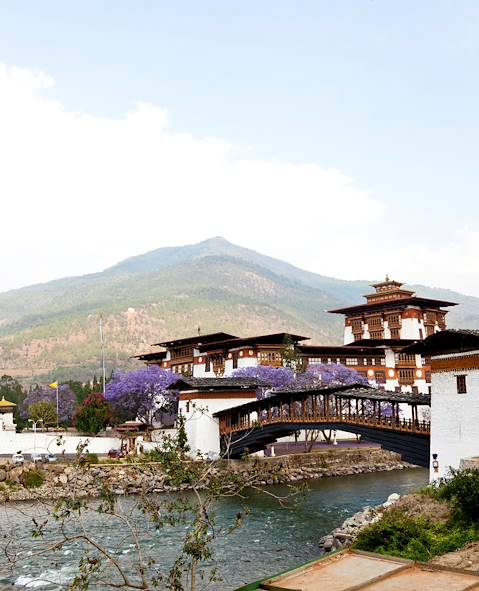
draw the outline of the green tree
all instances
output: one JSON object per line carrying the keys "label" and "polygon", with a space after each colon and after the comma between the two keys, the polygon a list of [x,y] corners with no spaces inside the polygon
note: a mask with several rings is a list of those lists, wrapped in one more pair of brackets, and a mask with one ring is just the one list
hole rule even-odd
{"label": "green tree", "polygon": [[21,431],[26,425],[25,420],[20,415],[20,408],[26,396],[26,394],[21,384],[14,378],[5,374],[0,379],[0,398],[3,397],[7,400],[16,404],[17,405],[14,410],[14,416],[17,429]]}
{"label": "green tree", "polygon": [[88,396],[81,406],[78,407],[74,418],[74,422],[78,430],[90,434],[96,434],[105,429],[111,421],[112,415],[111,406],[105,399],[101,393],[95,392]]}
{"label": "green tree", "polygon": [[56,420],[56,410],[55,406],[52,402],[44,401],[40,401],[32,404],[28,407],[28,417],[34,421],[42,421],[44,426],[55,424]]}
{"label": "green tree", "polygon": [[283,344],[281,351],[281,355],[284,366],[299,372],[305,370],[304,361],[301,355],[296,346],[296,344],[290,336],[286,335],[284,339]]}

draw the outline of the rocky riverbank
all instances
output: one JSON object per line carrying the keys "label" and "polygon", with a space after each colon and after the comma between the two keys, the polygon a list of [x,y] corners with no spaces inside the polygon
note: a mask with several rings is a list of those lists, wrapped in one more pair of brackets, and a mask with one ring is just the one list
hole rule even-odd
{"label": "rocky riverbank", "polygon": [[385,510],[400,500],[400,496],[396,493],[392,493],[384,503],[376,507],[366,507],[345,520],[342,525],[335,529],[329,534],[320,539],[320,546],[324,552],[329,552],[341,549],[352,545],[361,531],[370,525],[380,520]]}
{"label": "rocky riverbank", "polygon": [[[14,466],[6,461],[0,462],[0,501],[19,501],[39,499],[56,499],[68,496],[97,497],[104,487],[111,488],[116,495],[127,495],[168,492],[189,489],[187,484],[176,487],[170,486],[168,475],[163,472],[159,463],[137,463],[93,464],[89,466],[78,467],[73,465],[49,464],[37,468],[32,464],[27,462],[22,466]],[[258,485],[262,486],[285,483],[291,483],[320,478],[403,469],[412,466],[403,462],[397,454],[376,448],[365,447],[358,449],[333,448],[310,453],[270,458],[252,458],[245,460],[219,460],[211,469],[211,474],[216,475],[228,472],[240,473],[246,478],[253,476]],[[208,486],[207,479],[204,486]]]}

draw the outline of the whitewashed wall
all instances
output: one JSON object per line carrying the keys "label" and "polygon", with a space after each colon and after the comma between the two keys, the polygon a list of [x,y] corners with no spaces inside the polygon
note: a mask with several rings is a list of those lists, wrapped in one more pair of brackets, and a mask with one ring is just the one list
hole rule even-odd
{"label": "whitewashed wall", "polygon": [[[459,468],[461,459],[479,455],[479,370],[470,370],[466,372],[458,371],[432,374],[431,417],[431,479],[446,475],[449,467]],[[466,375],[467,389],[467,394],[457,394],[456,374]],[[432,467],[432,453],[438,454],[439,472],[435,474]],[[479,351],[475,354],[479,355]]]}
{"label": "whitewashed wall", "polygon": [[116,437],[98,437],[76,436],[68,434],[63,434],[61,446],[57,446],[58,434],[37,432],[35,436],[32,432],[24,433],[18,433],[6,431],[0,431],[0,454],[9,455],[20,451],[27,454],[32,453],[36,447],[37,452],[45,453],[47,450],[57,455],[64,453],[72,454],[76,453],[78,445],[88,440],[88,446],[87,448],[90,453],[105,454],[111,449],[120,447],[121,443],[120,439]]}
{"label": "whitewashed wall", "polygon": [[212,415],[221,410],[235,407],[255,399],[244,398],[212,399],[204,399],[190,400],[189,406],[185,400],[180,400],[179,405],[179,411],[185,418],[185,428],[190,448],[190,455],[196,458],[197,451],[203,454],[208,454],[209,452],[220,453],[220,442],[219,421]]}

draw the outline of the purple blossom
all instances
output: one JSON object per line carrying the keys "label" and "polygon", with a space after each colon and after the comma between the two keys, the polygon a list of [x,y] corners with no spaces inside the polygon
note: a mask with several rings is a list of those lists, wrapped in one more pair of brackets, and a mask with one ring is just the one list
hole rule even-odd
{"label": "purple blossom", "polygon": [[128,372],[116,372],[106,387],[106,398],[119,413],[123,417],[127,419],[136,419],[150,425],[156,420],[160,420],[164,413],[170,413],[176,410],[177,392],[165,389],[177,381],[181,376],[155,366],[151,366]]}
{"label": "purple blossom", "polygon": [[248,367],[237,369],[232,373],[232,377],[243,378],[255,378],[265,382],[268,386],[259,388],[257,394],[258,399],[262,399],[268,396],[271,388],[275,388],[279,389],[288,387],[295,383],[295,375],[292,369],[284,367],[276,368],[269,366],[260,365],[255,367]]}
{"label": "purple blossom", "polygon": [[[74,415],[76,407],[76,397],[69,385],[65,384],[59,386],[58,404],[59,414],[59,422],[64,423],[69,423]],[[56,410],[56,390],[46,386],[36,386],[32,387],[27,396],[22,403],[20,415],[24,418],[28,418],[28,409],[30,405],[41,401],[52,402]]]}
{"label": "purple blossom", "polygon": [[305,372],[297,375],[296,382],[298,386],[331,385],[341,384],[342,385],[355,385],[353,384],[369,385],[369,381],[355,370],[346,366],[337,364],[320,364],[316,365],[310,365]]}

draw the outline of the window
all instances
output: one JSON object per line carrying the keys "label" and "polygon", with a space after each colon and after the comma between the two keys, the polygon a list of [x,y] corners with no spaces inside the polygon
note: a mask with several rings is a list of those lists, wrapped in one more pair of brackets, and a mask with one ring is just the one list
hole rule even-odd
{"label": "window", "polygon": [[463,394],[467,393],[466,379],[466,375],[458,375],[456,376],[457,386],[457,393],[459,394]]}
{"label": "window", "polygon": [[381,366],[385,366],[386,365],[386,361],[385,357],[384,357],[380,359],[380,364]]}
{"label": "window", "polygon": [[430,383],[431,381],[431,371],[426,371],[425,374],[425,379],[427,383]]}
{"label": "window", "polygon": [[394,315],[387,316],[387,319],[389,328],[394,328],[394,327],[398,328],[400,325],[400,318],[399,314],[392,314]]}
{"label": "window", "polygon": [[412,369],[399,369],[398,371],[398,375],[399,383],[402,384],[413,384],[414,380],[414,370]]}
{"label": "window", "polygon": [[236,369],[238,366],[238,352],[236,351],[232,353],[232,363],[233,369]]}
{"label": "window", "polygon": [[358,365],[358,359],[356,358],[346,358],[346,365],[348,365],[353,366]]}
{"label": "window", "polygon": [[205,360],[205,372],[210,372],[210,358],[207,356]]}
{"label": "window", "polygon": [[280,352],[268,351],[260,351],[258,354],[259,365],[263,365],[282,366],[282,358]]}
{"label": "window", "polygon": [[421,340],[425,339],[424,338],[423,330],[421,329],[419,329],[419,339]]}
{"label": "window", "polygon": [[308,359],[308,362],[310,365],[321,364],[322,362],[321,358],[317,357],[313,357]]}
{"label": "window", "polygon": [[375,374],[375,379],[378,384],[383,384],[386,382],[386,378],[385,373],[384,371],[376,371]]}
{"label": "window", "polygon": [[193,347],[179,347],[181,348],[173,349],[171,351],[171,355],[172,359],[176,359],[182,357],[188,357],[193,356]]}
{"label": "window", "polygon": [[225,360],[223,356],[221,355],[214,355],[213,358],[212,363],[213,367],[213,371],[217,377],[223,375],[224,373],[225,364]]}
{"label": "window", "polygon": [[353,333],[362,333],[363,331],[363,324],[362,319],[354,319],[351,321],[352,329]]}
{"label": "window", "polygon": [[384,332],[382,331],[371,331],[370,334],[370,338],[373,339],[383,339],[384,337]]}
{"label": "window", "polygon": [[379,316],[375,317],[372,317],[368,318],[368,326],[369,330],[372,330],[382,328],[382,318]]}
{"label": "window", "polygon": [[390,330],[391,335],[391,339],[399,339],[400,337],[400,333],[399,329],[395,328],[394,328]]}
{"label": "window", "polygon": [[399,353],[400,354],[396,354],[396,363],[399,365],[409,365],[416,366],[416,358],[415,354],[411,354]]}
{"label": "window", "polygon": [[426,335],[429,336],[433,335],[435,332],[435,327],[433,326],[430,325],[426,326]]}

